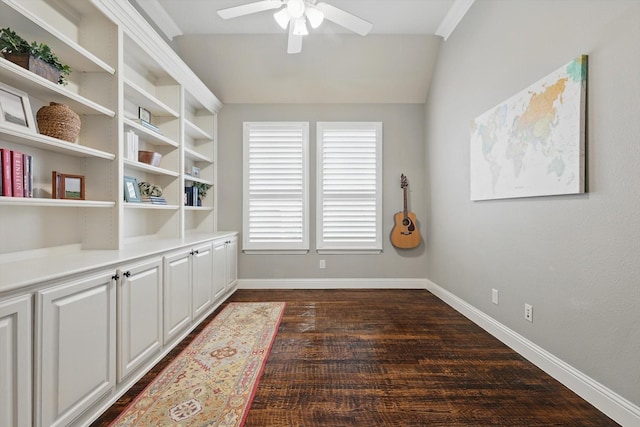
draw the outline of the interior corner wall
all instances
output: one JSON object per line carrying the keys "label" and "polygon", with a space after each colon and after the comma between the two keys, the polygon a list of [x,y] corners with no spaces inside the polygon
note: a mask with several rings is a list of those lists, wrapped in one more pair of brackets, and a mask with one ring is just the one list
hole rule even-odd
{"label": "interior corner wall", "polygon": [[[425,118],[424,104],[225,104],[218,115],[218,159],[222,159],[218,164],[218,228],[222,230],[242,230],[243,121],[308,121],[310,125],[309,152],[310,252],[303,255],[249,255],[239,252],[238,269],[240,280],[264,279],[313,279],[315,283],[333,279],[413,279],[424,281],[426,274],[424,244],[412,250],[398,250],[391,245],[388,237],[394,224],[393,215],[403,209],[403,197],[400,182],[401,172],[408,176],[409,184],[409,209],[417,215],[419,227],[424,213],[424,122]],[[383,125],[383,250],[382,254],[358,255],[318,255],[315,250],[316,186],[316,125],[317,121],[381,121]],[[320,258],[326,260],[326,269],[319,269]]]}
{"label": "interior corner wall", "polygon": [[[640,2],[633,0],[477,0],[451,36],[441,47],[425,109],[426,171],[429,187],[426,194],[427,278],[636,405],[640,405],[640,54]],[[588,53],[587,174],[588,193],[581,195],[540,197],[470,202],[469,144],[471,120],[580,55]],[[524,320],[524,303],[533,305],[533,323]],[[499,290],[499,306],[491,303],[492,288]]]}

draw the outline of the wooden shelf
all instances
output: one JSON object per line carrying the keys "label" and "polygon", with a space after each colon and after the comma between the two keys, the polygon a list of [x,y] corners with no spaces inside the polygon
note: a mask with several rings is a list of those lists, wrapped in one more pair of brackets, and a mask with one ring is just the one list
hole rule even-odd
{"label": "wooden shelf", "polygon": [[85,114],[92,115],[99,114],[111,117],[115,117],[115,111],[100,104],[71,91],[60,85],[52,82],[25,69],[3,58],[0,58],[0,80],[5,83],[18,88],[26,92],[30,95],[52,102],[62,103],[67,105],[78,114]]}
{"label": "wooden shelf", "polygon": [[186,157],[195,161],[200,161],[204,162],[213,163],[213,159],[209,157],[205,156],[194,150],[186,147],[184,149],[185,157]]}
{"label": "wooden shelf", "polygon": [[167,116],[176,118],[179,117],[178,112],[156,97],[129,79],[124,78],[125,92],[125,98],[137,105],[145,108],[150,111],[152,115],[159,116]]}
{"label": "wooden shelf", "polygon": [[190,121],[185,119],[185,129],[186,133],[195,139],[213,140],[213,135],[207,132],[198,126],[194,123]]}
{"label": "wooden shelf", "polygon": [[154,145],[163,145],[175,147],[179,147],[179,143],[176,142],[165,136],[145,127],[131,119],[125,118],[124,121],[125,127],[126,127],[135,131],[146,141]]}
{"label": "wooden shelf", "polygon": [[61,32],[48,22],[30,11],[26,6],[24,1],[4,0],[4,3],[0,3],[0,14],[6,23],[11,23],[10,27],[28,41],[35,40],[47,40],[47,44],[60,59],[62,63],[69,65],[73,72],[104,72],[115,75],[115,68]]}
{"label": "wooden shelf", "polygon": [[202,183],[205,184],[212,185],[213,187],[214,183],[212,181],[200,178],[194,177],[190,175],[185,175],[184,178],[185,181]]}
{"label": "wooden shelf", "polygon": [[106,152],[81,145],[72,143],[40,134],[18,131],[20,130],[8,129],[0,126],[0,139],[11,142],[32,147],[60,153],[76,157],[93,158],[100,158],[108,160],[115,160],[115,154]]}
{"label": "wooden shelf", "polygon": [[174,177],[178,177],[180,173],[162,168],[149,165],[141,162],[124,159],[123,162],[126,167],[132,169],[149,173],[155,175],[162,175]]}
{"label": "wooden shelf", "polygon": [[125,202],[124,205],[126,209],[138,209],[161,210],[178,210],[180,206],[176,205],[166,205],[156,204],[137,202]]}
{"label": "wooden shelf", "polygon": [[111,208],[115,206],[115,202],[111,201],[76,200],[66,199],[31,198],[9,197],[0,197],[0,206],[48,207],[64,207],[87,208]]}

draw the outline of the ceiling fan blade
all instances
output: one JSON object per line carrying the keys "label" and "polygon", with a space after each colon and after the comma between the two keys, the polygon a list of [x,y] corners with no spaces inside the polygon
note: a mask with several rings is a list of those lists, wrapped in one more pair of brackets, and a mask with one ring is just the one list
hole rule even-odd
{"label": "ceiling fan blade", "polygon": [[288,54],[299,54],[302,50],[302,45],[303,35],[296,35],[294,32],[294,27],[293,23],[290,23],[289,28],[288,46],[287,51]]}
{"label": "ceiling fan blade", "polygon": [[371,31],[373,24],[367,21],[329,4],[328,3],[320,2],[315,5],[324,13],[325,18],[341,26],[362,36],[366,35]]}
{"label": "ceiling fan blade", "polygon": [[220,17],[224,19],[229,19],[260,12],[279,8],[284,4],[282,0],[264,0],[242,5],[219,10],[217,12]]}

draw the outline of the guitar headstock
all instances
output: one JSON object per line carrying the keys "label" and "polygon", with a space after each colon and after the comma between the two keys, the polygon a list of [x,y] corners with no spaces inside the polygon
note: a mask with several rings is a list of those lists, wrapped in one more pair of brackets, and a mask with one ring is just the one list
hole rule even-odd
{"label": "guitar headstock", "polygon": [[405,189],[408,185],[406,176],[403,174],[401,174],[401,188]]}

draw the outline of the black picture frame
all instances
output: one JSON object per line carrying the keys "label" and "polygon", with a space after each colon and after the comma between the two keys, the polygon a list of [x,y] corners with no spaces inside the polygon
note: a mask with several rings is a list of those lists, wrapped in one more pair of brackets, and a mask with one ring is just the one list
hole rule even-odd
{"label": "black picture frame", "polygon": [[142,107],[139,107],[139,119],[143,122],[147,123],[151,123],[151,115],[150,111]]}

